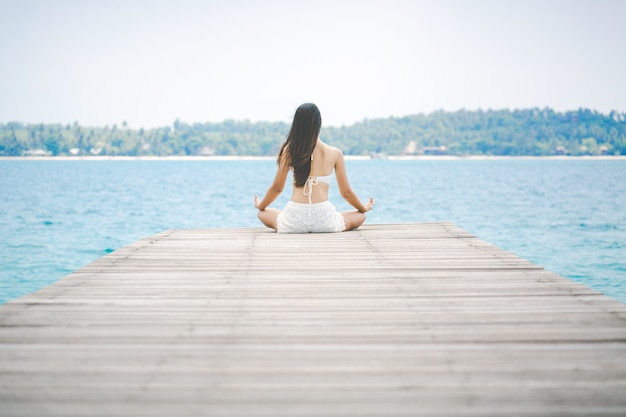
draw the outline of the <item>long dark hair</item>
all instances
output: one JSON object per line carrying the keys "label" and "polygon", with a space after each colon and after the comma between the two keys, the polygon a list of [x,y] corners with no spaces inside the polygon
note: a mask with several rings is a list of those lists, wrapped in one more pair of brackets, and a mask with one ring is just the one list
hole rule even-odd
{"label": "long dark hair", "polygon": [[286,151],[286,164],[293,169],[295,186],[299,187],[303,187],[310,173],[311,163],[311,156],[315,148],[321,127],[321,114],[317,106],[312,103],[306,103],[299,106],[296,110],[291,128],[287,137],[281,148],[277,158],[278,164]]}

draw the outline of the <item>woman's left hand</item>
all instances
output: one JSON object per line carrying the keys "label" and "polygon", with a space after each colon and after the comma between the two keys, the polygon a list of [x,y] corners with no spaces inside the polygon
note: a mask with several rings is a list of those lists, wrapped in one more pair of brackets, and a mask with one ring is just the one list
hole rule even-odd
{"label": "woman's left hand", "polygon": [[262,211],[263,210],[259,208],[259,200],[258,195],[255,194],[254,197],[254,202],[255,208],[256,208]]}

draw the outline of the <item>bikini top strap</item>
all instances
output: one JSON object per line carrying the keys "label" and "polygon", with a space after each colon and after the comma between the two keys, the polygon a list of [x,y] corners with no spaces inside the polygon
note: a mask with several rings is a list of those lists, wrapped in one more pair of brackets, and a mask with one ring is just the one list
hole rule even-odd
{"label": "bikini top strap", "polygon": [[303,190],[303,194],[308,197],[308,200],[309,204],[312,204],[312,196],[313,186],[317,185],[319,182],[317,178],[316,177],[312,177],[308,179],[307,179],[304,185]]}

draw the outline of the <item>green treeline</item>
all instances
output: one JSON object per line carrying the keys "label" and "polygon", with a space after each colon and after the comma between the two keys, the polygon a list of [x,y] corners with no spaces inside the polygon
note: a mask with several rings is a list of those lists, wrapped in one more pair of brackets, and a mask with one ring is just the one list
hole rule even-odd
{"label": "green treeline", "polygon": [[[320,136],[327,142],[342,149],[346,155],[417,155],[421,154],[543,156],[558,154],[579,155],[626,155],[626,113],[611,112],[607,115],[588,109],[564,112],[557,112],[551,109],[534,109],[440,112],[395,118],[373,119],[341,127],[324,127]],[[16,121],[0,125],[0,156],[55,155],[163,156],[208,155],[274,156],[288,132],[290,125],[280,122],[256,122],[228,120],[220,123],[200,123],[188,124],[175,121],[172,126],[150,129],[130,129],[126,126],[85,127],[75,123],[71,125],[49,124],[23,124]]]}

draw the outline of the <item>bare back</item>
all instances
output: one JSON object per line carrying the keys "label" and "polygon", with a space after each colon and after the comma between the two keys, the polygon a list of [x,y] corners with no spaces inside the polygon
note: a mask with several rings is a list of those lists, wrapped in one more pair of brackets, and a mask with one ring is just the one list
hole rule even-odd
{"label": "bare back", "polygon": [[[331,175],[335,169],[338,159],[341,155],[341,151],[337,148],[330,146],[319,140],[318,141],[312,156],[311,167],[309,178]],[[315,181],[311,189],[311,202],[316,203],[328,200],[329,185],[321,181]],[[305,194],[305,187],[294,187],[292,193],[291,200],[300,203],[308,203],[309,199],[308,194]]]}

